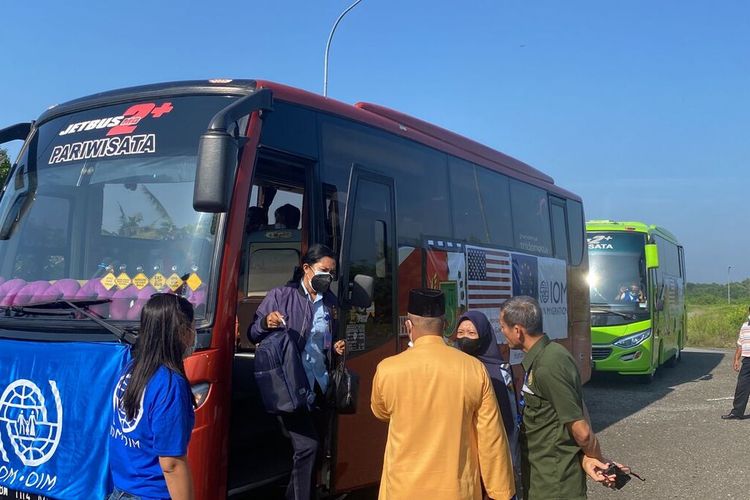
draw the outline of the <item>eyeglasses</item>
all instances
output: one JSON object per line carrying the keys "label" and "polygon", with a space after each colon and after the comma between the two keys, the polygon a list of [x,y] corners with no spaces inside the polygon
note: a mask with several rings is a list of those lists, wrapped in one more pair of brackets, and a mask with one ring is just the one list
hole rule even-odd
{"label": "eyeglasses", "polygon": [[314,272],[312,273],[320,272],[325,273],[329,273],[334,281],[337,280],[337,271],[334,269],[332,270],[325,268],[322,269],[320,268],[317,269],[311,266],[310,265],[310,269]]}

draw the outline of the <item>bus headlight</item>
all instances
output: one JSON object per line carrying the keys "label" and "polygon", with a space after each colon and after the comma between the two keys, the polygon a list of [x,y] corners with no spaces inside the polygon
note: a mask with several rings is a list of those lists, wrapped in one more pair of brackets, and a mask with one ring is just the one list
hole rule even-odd
{"label": "bus headlight", "polygon": [[639,345],[649,338],[651,335],[651,329],[647,329],[621,338],[612,343],[621,348],[625,349],[634,347]]}
{"label": "bus headlight", "polygon": [[206,383],[199,383],[191,386],[191,390],[195,401],[195,409],[199,408],[203,404],[207,398],[209,392],[210,384]]}

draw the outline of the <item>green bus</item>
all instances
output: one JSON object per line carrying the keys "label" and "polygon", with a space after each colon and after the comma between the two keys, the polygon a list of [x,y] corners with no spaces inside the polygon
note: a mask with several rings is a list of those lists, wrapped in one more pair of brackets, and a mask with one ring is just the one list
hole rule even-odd
{"label": "green bus", "polygon": [[594,370],[637,376],[644,382],[651,382],[658,367],[664,364],[675,365],[680,359],[687,335],[687,318],[685,302],[685,277],[684,250],[676,238],[664,228],[639,222],[620,222],[608,220],[592,220],[587,223],[587,236],[590,265],[588,279],[590,289],[592,357]]}

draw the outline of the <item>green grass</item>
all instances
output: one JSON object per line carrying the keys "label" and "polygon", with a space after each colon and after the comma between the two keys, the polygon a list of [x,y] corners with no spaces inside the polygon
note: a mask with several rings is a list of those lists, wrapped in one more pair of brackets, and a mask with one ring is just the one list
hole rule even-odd
{"label": "green grass", "polygon": [[737,335],[742,322],[747,320],[747,303],[729,305],[725,304],[689,304],[687,308],[688,312],[688,346],[699,347],[711,347],[732,348],[736,346]]}

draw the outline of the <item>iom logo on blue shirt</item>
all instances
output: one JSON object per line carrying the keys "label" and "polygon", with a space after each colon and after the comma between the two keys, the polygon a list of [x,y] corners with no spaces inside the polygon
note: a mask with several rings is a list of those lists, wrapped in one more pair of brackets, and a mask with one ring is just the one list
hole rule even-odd
{"label": "iom logo on blue shirt", "polygon": [[[26,467],[36,467],[46,463],[54,456],[60,442],[63,426],[63,411],[60,393],[54,380],[48,380],[49,388],[46,395],[38,385],[28,379],[17,379],[5,388],[0,397],[0,459],[7,464],[11,464],[10,450]],[[11,466],[0,464],[0,482],[18,482],[24,486],[42,489],[54,487],[58,477],[34,472],[24,472]]]}
{"label": "iom logo on blue shirt", "polygon": [[[139,406],[133,419],[128,419],[126,413],[122,407],[121,402],[130,381],[131,374],[129,373],[120,378],[115,388],[113,395],[113,410],[114,418],[110,430],[110,435],[115,438],[122,440],[126,447],[136,448],[140,448],[140,441],[129,437],[128,434],[132,433],[137,427],[143,415],[143,403],[145,395],[145,390],[142,392]],[[119,427],[115,425],[115,418]]]}

